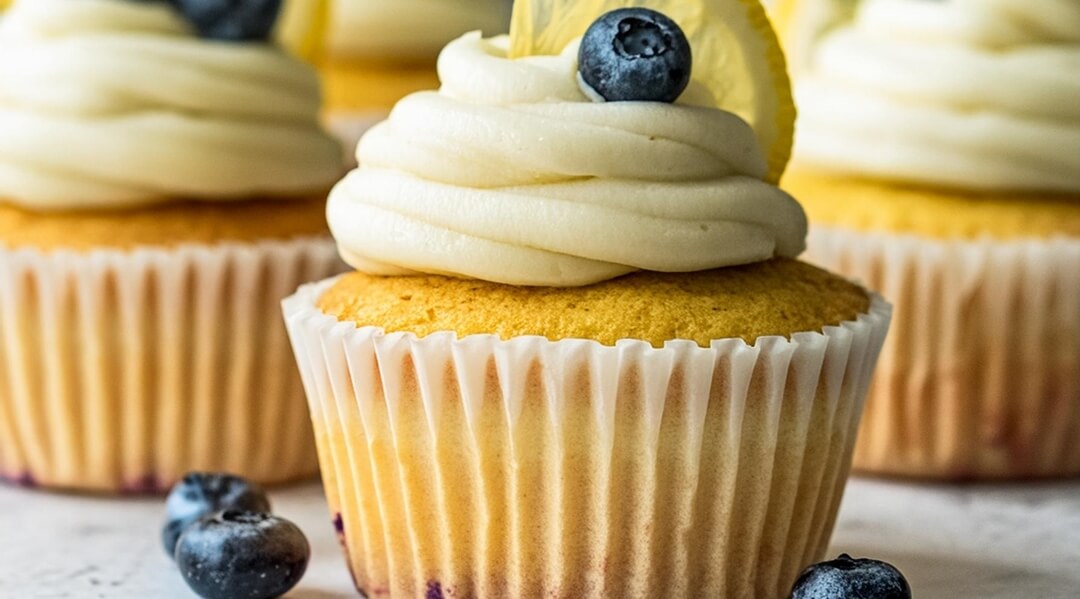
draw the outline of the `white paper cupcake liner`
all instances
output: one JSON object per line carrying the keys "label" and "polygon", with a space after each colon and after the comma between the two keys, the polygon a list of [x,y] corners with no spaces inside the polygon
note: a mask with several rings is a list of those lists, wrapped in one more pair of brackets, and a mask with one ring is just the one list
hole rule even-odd
{"label": "white paper cupcake liner", "polygon": [[752,347],[740,340],[721,340],[704,349],[691,342],[669,342],[660,350],[643,341],[625,340],[612,347],[589,341],[475,336],[459,339],[449,332],[423,338],[340,322],[316,309],[316,301],[333,281],[305,287],[284,303],[287,324],[311,407],[328,498],[358,588],[369,597],[599,598],[652,597],[776,598],[785,596],[798,573],[826,550],[847,475],[863,399],[888,326],[890,308],[876,297],[869,313],[843,325],[785,338],[762,338]]}
{"label": "white paper cupcake liner", "polygon": [[812,232],[807,259],[870,286],[896,304],[894,325],[875,378],[855,456],[856,469],[870,473],[952,479],[1026,478],[1080,475],[1080,239],[1013,241],[936,241],[909,236],[870,234],[820,227]]}
{"label": "white paper cupcake liner", "polygon": [[75,253],[0,248],[0,474],[10,480],[49,487],[108,492],[161,490],[189,470],[223,470],[246,475],[267,484],[314,476],[317,465],[303,394],[280,318],[279,301],[301,284],[343,271],[329,238],[286,241]]}

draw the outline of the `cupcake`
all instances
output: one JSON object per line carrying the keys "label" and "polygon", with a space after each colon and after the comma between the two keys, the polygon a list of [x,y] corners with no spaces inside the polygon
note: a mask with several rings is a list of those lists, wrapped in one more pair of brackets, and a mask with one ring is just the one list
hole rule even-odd
{"label": "cupcake", "polygon": [[490,35],[507,31],[511,2],[507,0],[329,0],[329,21],[326,28],[324,56],[320,63],[327,94],[327,115],[331,128],[343,138],[351,149],[367,128],[384,119],[395,103],[409,93],[438,87],[435,60],[442,47],[451,40],[468,31],[481,30]]}
{"label": "cupcake", "polygon": [[344,170],[339,143],[318,127],[319,91],[316,73],[260,39],[274,14],[224,15],[229,22],[184,17],[170,3],[117,0],[22,0],[0,19],[0,307],[0,472],[6,478],[45,487],[102,492],[149,491],[165,488],[188,470],[228,470],[269,484],[314,476],[318,465],[299,383],[276,305],[299,284],[341,271],[323,219],[326,192]]}
{"label": "cupcake", "polygon": [[796,91],[801,113],[795,164],[783,184],[804,203],[813,224],[808,259],[869,285],[896,303],[896,324],[874,384],[855,456],[856,468],[866,473],[940,479],[997,479],[1080,475],[1080,295],[1080,78],[1080,4],[1070,0],[1052,0],[1022,9],[1008,3],[876,1],[862,3],[856,16],[811,45]]}
{"label": "cupcake", "polygon": [[[783,155],[792,115],[782,56],[758,3],[652,3],[680,17],[681,27],[658,12],[639,8],[600,15],[597,5],[518,1],[514,38],[468,35],[448,45],[440,58],[441,91],[410,94],[358,144],[359,164],[331,193],[327,219],[352,274],[301,288],[283,307],[310,404],[327,495],[357,588],[367,597],[781,597],[826,548],[846,480],[862,402],[890,318],[887,305],[858,286],[794,259],[804,248],[806,221],[800,204],[770,182],[769,156]],[[554,30],[538,27],[532,11],[564,11]],[[756,128],[726,108],[730,101],[771,123]],[[718,49],[744,49],[745,62],[715,60]],[[713,95],[704,80],[737,85],[731,96]],[[698,67],[687,89],[692,53]]]}

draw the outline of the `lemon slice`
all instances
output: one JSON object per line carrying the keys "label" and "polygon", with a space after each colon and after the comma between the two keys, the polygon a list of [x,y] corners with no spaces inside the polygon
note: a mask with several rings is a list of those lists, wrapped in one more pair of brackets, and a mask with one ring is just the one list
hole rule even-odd
{"label": "lemon slice", "polygon": [[779,0],[770,12],[777,31],[790,59],[790,65],[793,72],[797,74],[806,68],[813,48],[821,38],[834,28],[854,19],[859,0]]}
{"label": "lemon slice", "polygon": [[598,17],[614,9],[628,7],[645,7],[662,12],[680,24],[690,41],[694,56],[694,79],[711,90],[718,107],[737,114],[753,127],[768,158],[770,182],[778,182],[790,158],[794,132],[795,110],[785,59],[776,35],[759,0],[516,0],[511,27],[511,57],[558,54],[573,40],[581,36]]}
{"label": "lemon slice", "polygon": [[281,14],[277,23],[275,34],[277,41],[299,57],[311,63],[316,63],[322,58],[326,48],[326,38],[330,16],[330,0],[286,0],[281,10]]}

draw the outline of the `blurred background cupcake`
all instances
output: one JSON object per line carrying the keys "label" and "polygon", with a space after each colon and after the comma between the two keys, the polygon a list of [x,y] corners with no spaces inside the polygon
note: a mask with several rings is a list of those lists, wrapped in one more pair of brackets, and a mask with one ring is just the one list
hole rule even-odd
{"label": "blurred background cupcake", "polygon": [[326,91],[327,118],[332,130],[339,134],[349,147],[353,147],[365,129],[384,118],[396,101],[413,92],[437,87],[436,57],[446,43],[466,32],[480,30],[488,36],[508,31],[511,0],[325,0],[328,12],[325,44],[319,64]]}
{"label": "blurred background cupcake", "polygon": [[316,72],[264,40],[276,16],[275,2],[250,2],[245,9],[209,18],[193,2],[185,16],[171,3],[122,0],[20,0],[0,20],[0,340],[0,475],[29,485],[110,492],[158,490],[192,469],[233,471],[269,484],[311,476],[318,469],[301,389],[277,310],[278,300],[303,282],[332,275],[339,267],[323,219],[326,192],[343,171],[340,145],[319,126],[320,93]]}
{"label": "blurred background cupcake", "polygon": [[938,478],[1021,478],[1080,474],[1080,202],[1080,4],[1073,0],[928,2],[913,0],[819,1],[783,2],[776,13],[796,55],[796,98],[801,112],[794,166],[782,183],[803,201],[813,224],[808,258],[868,284],[896,302],[896,323],[875,382],[855,458],[856,468],[869,473]]}
{"label": "blurred background cupcake", "polygon": [[[409,95],[359,143],[359,164],[332,192],[327,216],[343,256],[358,272],[307,287],[285,302],[285,313],[311,405],[326,491],[356,583],[366,596],[559,597],[785,597],[798,573],[826,549],[844,487],[863,399],[888,323],[889,307],[855,284],[794,259],[805,247],[806,217],[797,202],[768,180],[784,167],[792,125],[790,90],[776,38],[755,1],[653,2],[649,6],[669,10],[687,32],[655,12],[612,13],[597,23],[579,49],[576,40],[606,9],[622,4],[518,0],[513,38],[469,34],[449,44],[440,58],[441,89]],[[632,51],[636,61],[615,55],[616,40]],[[666,74],[643,82],[637,69]],[[752,126],[728,108],[753,114]]]}

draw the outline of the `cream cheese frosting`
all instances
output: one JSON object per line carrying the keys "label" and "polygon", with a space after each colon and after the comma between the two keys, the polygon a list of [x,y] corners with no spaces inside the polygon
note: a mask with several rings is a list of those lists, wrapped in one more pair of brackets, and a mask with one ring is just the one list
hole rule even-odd
{"label": "cream cheese frosting", "polygon": [[795,93],[801,111],[795,158],[800,162],[856,174],[980,190],[1032,190],[1074,194],[1080,192],[1080,3],[1075,0],[866,0],[853,23],[827,36],[816,49],[809,72],[800,80]]}
{"label": "cream cheese frosting", "polygon": [[561,55],[508,60],[506,36],[487,40],[474,32],[450,44],[439,57],[440,91],[411,94],[361,140],[356,154],[360,165],[331,192],[327,217],[344,259],[359,270],[379,275],[440,274],[532,286],[578,286],[609,279],[637,270],[687,272],[762,261],[778,256],[793,257],[803,252],[807,225],[801,206],[787,194],[765,181],[768,165],[753,130],[739,117],[721,110],[690,105],[634,102],[592,103],[577,84],[576,44]]}
{"label": "cream cheese frosting", "polygon": [[175,199],[218,201],[267,196],[293,196],[328,189],[340,176],[343,166],[340,145],[319,126],[320,92],[315,72],[270,44],[217,42],[198,39],[188,23],[166,3],[119,0],[35,0],[15,3],[0,22],[0,192],[1,200],[33,210],[104,209],[155,203]]}
{"label": "cream cheese frosting", "polygon": [[433,59],[447,43],[468,31],[481,30],[490,35],[505,32],[509,25],[509,13],[512,2],[506,0],[332,0],[332,19],[328,34],[328,47],[331,55],[340,58],[405,59]]}

